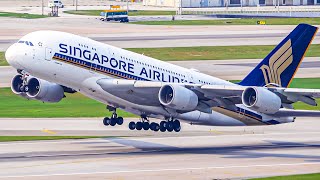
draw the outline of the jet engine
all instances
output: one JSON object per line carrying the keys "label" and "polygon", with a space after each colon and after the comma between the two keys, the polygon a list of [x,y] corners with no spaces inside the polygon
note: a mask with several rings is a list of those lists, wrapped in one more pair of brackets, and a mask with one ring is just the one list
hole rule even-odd
{"label": "jet engine", "polygon": [[26,93],[28,97],[39,100],[45,102],[59,102],[64,96],[64,91],[63,87],[57,84],[53,83],[40,79],[32,77],[32,78],[29,79],[27,84]]}
{"label": "jet engine", "polygon": [[277,112],[281,107],[281,100],[279,96],[272,92],[267,89],[260,87],[248,87],[243,91],[242,96],[242,101],[245,106],[251,109],[262,113],[269,114],[273,114]]}
{"label": "jet engine", "polygon": [[23,79],[22,75],[17,75],[12,79],[11,84],[11,89],[15,94],[24,96],[25,94],[23,90]]}
{"label": "jet engine", "polygon": [[176,110],[186,111],[190,111],[195,110],[198,104],[198,96],[192,91],[182,86],[178,85],[164,85],[159,91],[159,95],[158,93],[160,103],[165,106]]}

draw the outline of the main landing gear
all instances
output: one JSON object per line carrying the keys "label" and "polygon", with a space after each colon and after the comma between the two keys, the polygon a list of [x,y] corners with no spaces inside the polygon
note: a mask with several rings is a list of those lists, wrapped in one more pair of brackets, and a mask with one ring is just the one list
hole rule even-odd
{"label": "main landing gear", "polygon": [[113,112],[112,116],[109,118],[110,117],[106,117],[103,119],[103,123],[106,127],[107,126],[111,125],[109,126],[122,125],[123,123],[123,119],[122,117],[118,117],[117,113],[116,112],[116,108],[108,106],[107,107],[108,110]]}
{"label": "main landing gear", "polygon": [[154,122],[150,123],[148,119],[145,117],[141,117],[141,121],[137,122],[133,122],[133,121],[129,123],[129,129],[132,130],[149,130],[149,129],[156,132],[158,131],[165,132],[165,131],[172,132],[172,131],[179,132],[181,129],[181,125],[179,120],[170,119],[166,121],[161,121],[160,124]]}

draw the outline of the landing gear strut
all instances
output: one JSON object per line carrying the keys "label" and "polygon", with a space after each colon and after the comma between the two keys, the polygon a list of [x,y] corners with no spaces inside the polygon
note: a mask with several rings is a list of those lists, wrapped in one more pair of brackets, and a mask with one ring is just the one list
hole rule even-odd
{"label": "landing gear strut", "polygon": [[103,124],[106,126],[111,125],[109,126],[122,125],[123,123],[123,119],[122,117],[118,117],[118,116],[116,112],[116,108],[109,106],[107,106],[107,108],[108,110],[113,112],[111,117],[109,118],[110,117],[105,117],[103,120]]}

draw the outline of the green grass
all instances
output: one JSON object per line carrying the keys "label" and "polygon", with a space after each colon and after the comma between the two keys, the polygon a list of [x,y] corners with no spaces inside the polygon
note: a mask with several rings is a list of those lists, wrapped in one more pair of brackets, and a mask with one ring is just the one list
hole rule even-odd
{"label": "green grass", "polygon": [[[12,93],[9,88],[0,88],[0,117],[9,117],[14,118],[28,117],[33,118],[50,117],[100,117],[109,116],[112,114],[105,109],[105,105],[82,95],[80,93],[72,94],[66,94],[68,98],[64,98],[61,102],[52,104],[48,103],[44,103],[34,100],[27,100],[23,98]],[[304,79],[294,79],[290,87],[305,88],[311,88],[320,89],[320,78],[306,78]],[[294,107],[298,109],[316,110],[320,110],[319,106],[315,107],[307,105],[299,102],[294,104]],[[119,116],[128,117],[135,117],[134,115],[120,110],[118,112]],[[320,104],[320,98],[316,101]]]}
{"label": "green grass", "polygon": [[5,59],[5,52],[0,52],[0,66],[8,66],[8,64],[6,60]]}
{"label": "green grass", "polygon": [[253,180],[289,180],[287,179],[294,180],[313,180],[320,179],[320,173],[316,173],[314,174],[306,174],[298,175],[282,176],[268,177],[264,178],[260,178],[250,179]]}
{"label": "green grass", "polygon": [[35,14],[21,13],[4,12],[3,12],[0,12],[0,17],[9,17],[18,18],[31,19],[35,19],[48,17],[49,16]]}
{"label": "green grass", "polygon": [[[214,60],[237,59],[262,59],[276,46],[272,45],[257,45],[255,46],[213,46],[191,47],[186,47],[152,48],[126,48],[128,50],[141,54],[165,61],[191,60]],[[320,44],[312,44],[306,54],[306,57],[320,57]],[[4,57],[4,52],[0,52],[0,66],[4,66],[8,65]]]}
{"label": "green grass", "polygon": [[[138,11],[129,11],[129,16],[146,16],[163,15],[174,15],[177,13],[174,11],[158,11],[144,10]],[[97,16],[100,16],[100,13],[104,10],[82,10],[74,11],[76,10],[71,10],[69,11],[64,11],[64,13],[79,15]]]}
{"label": "green grass", "polygon": [[[276,46],[272,45],[257,45],[255,46],[214,46],[192,47],[180,47],[158,48],[131,48],[127,50],[132,51],[152,57],[158,59],[166,61],[189,60],[213,60],[236,59],[262,59]],[[312,44],[306,54],[307,57],[320,57],[320,44]]]}
{"label": "green grass", "polygon": [[0,142],[18,141],[24,141],[41,140],[53,140],[70,139],[81,139],[96,138],[100,138],[103,136],[0,136]]}
{"label": "green grass", "polygon": [[[84,96],[79,93],[71,94],[66,94],[67,97],[58,103],[43,103],[39,101],[33,100],[28,100],[21,97],[13,94],[10,88],[0,88],[0,117],[15,117],[19,118],[24,117],[36,118],[45,117],[98,117],[111,116],[111,113],[105,109],[105,105],[101,103],[91,99]],[[119,116],[128,117],[134,117],[134,115],[120,110],[117,111]]]}
{"label": "green grass", "polygon": [[267,18],[269,19],[257,18],[250,19],[245,18],[247,19],[228,19],[218,20],[220,19],[212,20],[186,20],[166,21],[146,21],[130,22],[134,24],[149,25],[256,25],[257,21],[266,21],[267,26],[268,25],[297,25],[301,23],[306,23],[315,25],[319,25],[320,23],[320,18]]}

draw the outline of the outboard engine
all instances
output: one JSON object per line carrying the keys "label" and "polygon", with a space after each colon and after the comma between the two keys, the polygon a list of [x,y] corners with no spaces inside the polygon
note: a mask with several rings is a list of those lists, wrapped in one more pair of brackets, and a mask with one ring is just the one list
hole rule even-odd
{"label": "outboard engine", "polygon": [[273,114],[277,112],[278,112],[281,107],[282,104],[281,99],[279,96],[265,88],[261,87],[248,87],[243,91],[242,98],[242,103],[247,107],[251,109],[262,113],[269,114]]}
{"label": "outboard engine", "polygon": [[14,94],[19,95],[23,97],[28,98],[25,92],[24,87],[25,87],[24,84],[23,76],[21,75],[17,75],[12,79],[11,84],[11,89]]}

